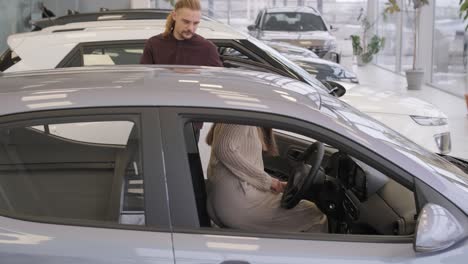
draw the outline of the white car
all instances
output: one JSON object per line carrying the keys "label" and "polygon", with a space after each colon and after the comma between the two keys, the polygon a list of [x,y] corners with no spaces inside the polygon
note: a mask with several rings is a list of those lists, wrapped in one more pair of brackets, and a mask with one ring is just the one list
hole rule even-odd
{"label": "white car", "polygon": [[276,7],[274,8],[267,8],[260,11],[256,17],[255,24],[248,26],[249,34],[259,39],[263,40],[287,42],[298,46],[306,48],[316,53],[319,57],[339,63],[341,58],[336,39],[331,32],[336,30],[331,26],[327,25],[320,13],[312,7]]}
{"label": "white car", "polygon": [[[165,20],[128,20],[126,21],[107,21],[72,23],[66,25],[49,27],[35,32],[16,34],[9,36],[8,43],[9,48],[0,59],[0,71],[10,72],[82,66],[125,64],[135,64],[139,62],[146,39],[163,31],[165,24]],[[358,89],[352,89],[341,98],[351,105],[380,120],[395,130],[401,132],[418,144],[433,152],[446,153],[450,151],[450,135],[446,115],[430,104],[415,98],[396,96],[386,92],[379,92],[377,88],[358,92]],[[203,21],[198,30],[199,34],[212,41],[217,45],[225,67],[233,67],[267,72],[271,72],[323,87],[324,93],[330,91],[306,71],[276,51],[259,40],[237,31],[226,25],[212,21]]]}

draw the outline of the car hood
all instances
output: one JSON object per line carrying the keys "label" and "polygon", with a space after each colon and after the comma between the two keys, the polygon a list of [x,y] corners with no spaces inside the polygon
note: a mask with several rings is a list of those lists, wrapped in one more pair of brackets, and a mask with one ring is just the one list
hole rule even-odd
{"label": "car hood", "polygon": [[317,40],[325,42],[325,41],[330,40],[335,40],[335,37],[330,34],[329,32],[325,31],[315,31],[293,32],[288,32],[280,31],[282,32],[274,31],[263,31],[262,39],[281,40],[283,41],[288,40]]}
{"label": "car hood", "polygon": [[362,85],[339,82],[347,89],[346,94],[342,97],[340,99],[355,107],[361,111],[370,114],[375,113],[401,115],[410,115],[443,118],[448,118],[445,114],[433,105],[417,98],[406,96],[397,92],[385,90],[380,90]]}

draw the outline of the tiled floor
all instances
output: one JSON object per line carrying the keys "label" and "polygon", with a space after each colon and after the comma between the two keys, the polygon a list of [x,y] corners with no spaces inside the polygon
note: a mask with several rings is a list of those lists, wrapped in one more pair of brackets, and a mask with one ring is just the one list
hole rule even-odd
{"label": "tiled floor", "polygon": [[378,86],[383,89],[398,91],[407,95],[419,98],[431,103],[439,108],[448,116],[452,142],[452,151],[450,155],[463,158],[468,160],[468,110],[464,99],[447,93],[435,88],[428,86],[424,86],[420,91],[408,91],[406,88],[406,81],[405,77],[391,72],[374,65],[369,65],[362,67],[358,67],[354,64],[350,67],[358,74],[361,84],[368,86]]}

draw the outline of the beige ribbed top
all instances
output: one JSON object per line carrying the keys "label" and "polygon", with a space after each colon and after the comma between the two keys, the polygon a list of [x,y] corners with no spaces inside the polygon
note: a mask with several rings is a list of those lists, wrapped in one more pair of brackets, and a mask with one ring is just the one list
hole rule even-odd
{"label": "beige ribbed top", "polygon": [[[214,136],[212,146],[212,153],[210,163],[211,166],[217,166],[219,162],[231,172],[231,174],[237,177],[241,180],[263,191],[270,191],[272,177],[265,172],[262,157],[262,141],[260,140],[258,128],[253,126],[238,125],[232,124],[217,124],[214,131]],[[209,178],[217,176],[208,174]]]}

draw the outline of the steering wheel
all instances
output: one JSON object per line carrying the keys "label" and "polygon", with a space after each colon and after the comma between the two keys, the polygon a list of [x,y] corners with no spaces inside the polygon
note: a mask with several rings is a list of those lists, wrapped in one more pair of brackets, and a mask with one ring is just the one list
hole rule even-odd
{"label": "steering wheel", "polygon": [[281,200],[281,208],[290,209],[296,206],[316,182],[319,171],[325,152],[323,143],[317,141],[309,146],[297,159],[294,165],[293,172],[288,181]]}

